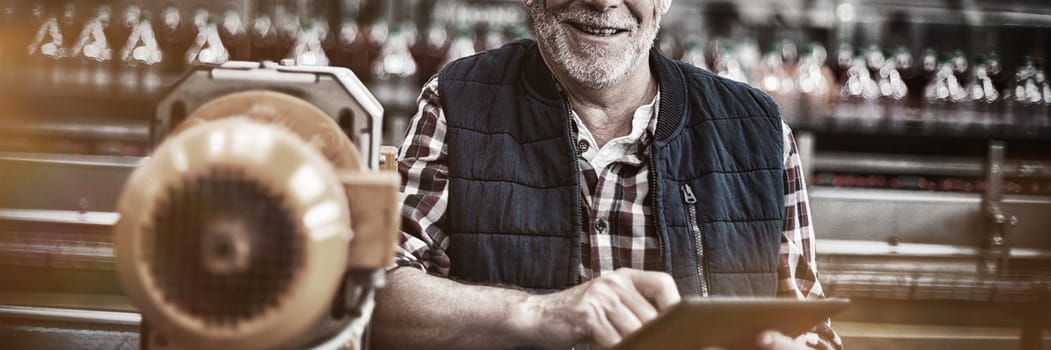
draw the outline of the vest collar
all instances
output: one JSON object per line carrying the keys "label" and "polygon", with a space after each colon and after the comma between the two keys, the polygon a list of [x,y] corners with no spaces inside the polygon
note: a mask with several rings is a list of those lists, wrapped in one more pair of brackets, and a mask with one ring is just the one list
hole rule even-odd
{"label": "vest collar", "polygon": [[[656,141],[662,141],[668,138],[679,126],[684,113],[686,100],[686,88],[682,71],[675,62],[665,57],[655,47],[650,49],[650,67],[656,74],[661,97],[659,109],[658,124],[654,131],[654,137]],[[535,41],[526,39],[522,42],[526,47],[526,53],[523,59],[522,79],[528,92],[546,103],[554,105],[563,105],[563,99],[553,75],[544,62]]]}

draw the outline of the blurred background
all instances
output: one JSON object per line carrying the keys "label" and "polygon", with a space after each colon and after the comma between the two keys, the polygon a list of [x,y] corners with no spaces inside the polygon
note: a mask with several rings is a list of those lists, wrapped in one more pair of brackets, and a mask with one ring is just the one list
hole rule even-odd
{"label": "blurred background", "polygon": [[[677,0],[666,17],[656,45],[666,55],[765,90],[777,100],[794,131],[807,173],[817,241],[819,273],[827,296],[853,298],[853,307],[833,320],[849,349],[1051,349],[1051,157],[1051,88],[1047,79],[1051,45],[1051,2],[1034,0],[722,0]],[[447,62],[531,35],[528,13],[519,1],[354,0],[164,1],[130,0],[0,0],[0,340],[13,348],[138,348],[138,317],[122,295],[113,270],[111,231],[117,195],[128,174],[151,151],[151,120],[157,99],[193,64],[220,64],[229,60],[291,60],[294,64],[349,67],[385,105],[384,144],[399,145],[422,84]]]}

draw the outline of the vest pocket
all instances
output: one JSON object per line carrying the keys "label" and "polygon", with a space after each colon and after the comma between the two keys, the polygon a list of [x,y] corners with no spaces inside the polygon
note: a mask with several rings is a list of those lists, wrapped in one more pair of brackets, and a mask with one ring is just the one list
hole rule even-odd
{"label": "vest pocket", "polygon": [[697,200],[690,185],[687,182],[680,187],[683,196],[683,200],[687,215],[687,223],[694,239],[695,249],[695,263],[697,272],[698,284],[698,289],[702,297],[709,296],[708,283],[708,278],[705,268],[703,236],[698,219],[696,206]]}

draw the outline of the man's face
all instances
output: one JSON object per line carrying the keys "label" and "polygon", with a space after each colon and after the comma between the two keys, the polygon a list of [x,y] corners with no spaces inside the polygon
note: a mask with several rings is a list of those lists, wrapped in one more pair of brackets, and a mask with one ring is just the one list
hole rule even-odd
{"label": "man's face", "polygon": [[608,1],[566,0],[525,0],[534,17],[534,30],[544,56],[576,82],[591,88],[604,88],[618,83],[637,65],[645,62],[658,30],[661,16],[667,9],[671,0],[630,0]]}

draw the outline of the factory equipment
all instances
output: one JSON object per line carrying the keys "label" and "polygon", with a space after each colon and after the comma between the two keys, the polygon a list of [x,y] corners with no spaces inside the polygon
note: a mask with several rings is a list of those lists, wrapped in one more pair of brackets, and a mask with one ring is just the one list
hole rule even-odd
{"label": "factory equipment", "polygon": [[116,268],[126,292],[150,325],[142,335],[147,348],[362,348],[361,337],[371,314],[373,289],[382,284],[384,268],[391,264],[397,233],[397,173],[378,172],[379,144],[371,130],[378,130],[382,109],[349,70],[323,67],[303,68],[231,61],[221,67],[199,67],[181,80],[157,106],[176,113],[158,112],[154,121],[154,137],[163,141],[145,162],[129,177],[118,203],[119,220],[115,228]]}
{"label": "factory equipment", "polygon": [[[141,347],[162,349],[299,347],[334,349],[363,347],[362,338],[372,310],[372,292],[383,283],[383,269],[391,263],[397,232],[397,173],[377,171],[380,163],[379,135],[383,109],[359,80],[346,68],[302,67],[272,63],[229,62],[221,66],[197,66],[178,81],[158,103],[148,135],[157,146],[149,157],[129,159],[111,156],[49,157],[38,154],[4,154],[5,177],[18,184],[48,180],[61,187],[72,176],[107,181],[111,187],[90,189],[96,197],[79,199],[82,209],[62,210],[53,196],[5,195],[5,206],[48,208],[0,210],[4,225],[3,255],[5,262],[20,267],[8,272],[10,277],[34,280],[27,272],[42,268],[61,278],[83,276],[82,270],[116,270],[131,302],[142,314]],[[6,318],[68,323],[106,324],[106,315],[88,312],[77,319],[64,310],[8,308],[1,313]],[[114,198],[110,192],[124,182],[114,213],[86,211],[90,204]],[[136,325],[139,319],[118,313],[122,327]],[[90,339],[93,333],[67,340],[74,344]],[[113,224],[112,241],[103,231]],[[93,281],[107,292],[113,286]],[[51,178],[35,178],[33,174],[51,174]],[[44,197],[36,203],[25,202],[32,197]]]}

